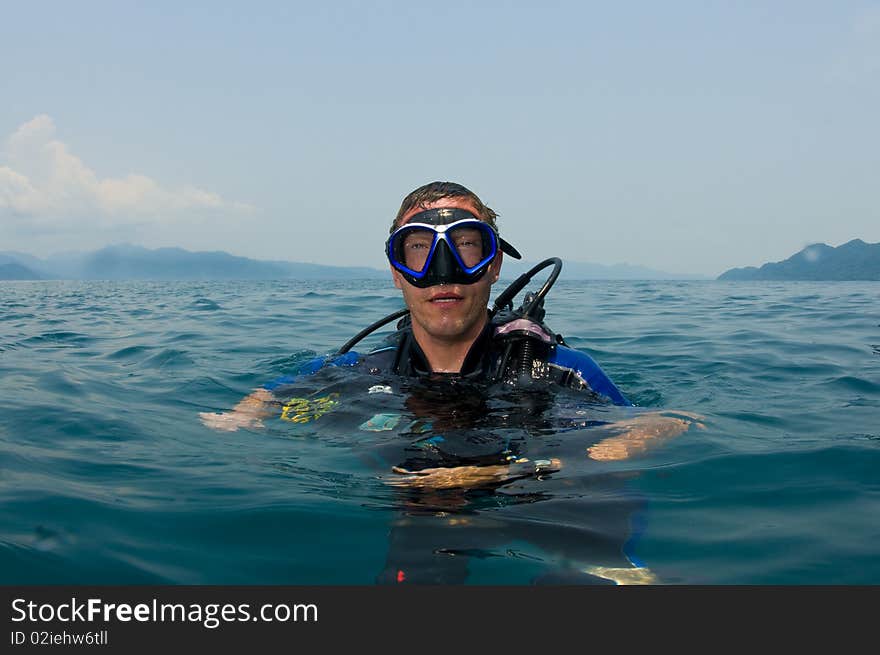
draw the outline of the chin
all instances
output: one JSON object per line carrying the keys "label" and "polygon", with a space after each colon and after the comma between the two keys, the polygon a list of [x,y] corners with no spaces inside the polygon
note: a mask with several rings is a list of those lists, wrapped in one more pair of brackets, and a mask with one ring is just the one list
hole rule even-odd
{"label": "chin", "polygon": [[457,336],[461,334],[466,330],[461,322],[456,322],[444,321],[440,322],[434,321],[428,321],[422,324],[425,331],[432,336],[446,338]]}
{"label": "chin", "polygon": [[436,338],[443,338],[447,339],[461,337],[470,333],[478,321],[471,317],[453,317],[449,316],[439,320],[428,320],[423,322],[422,325],[426,332]]}

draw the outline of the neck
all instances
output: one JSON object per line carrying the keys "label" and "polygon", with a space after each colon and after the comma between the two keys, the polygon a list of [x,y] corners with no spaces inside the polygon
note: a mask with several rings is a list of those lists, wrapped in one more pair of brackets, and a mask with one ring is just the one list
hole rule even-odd
{"label": "neck", "polygon": [[415,322],[412,327],[413,334],[427,360],[432,372],[439,373],[460,373],[465,360],[473,344],[482,332],[488,320],[488,313],[485,318],[474,326],[465,334],[450,338],[430,334]]}

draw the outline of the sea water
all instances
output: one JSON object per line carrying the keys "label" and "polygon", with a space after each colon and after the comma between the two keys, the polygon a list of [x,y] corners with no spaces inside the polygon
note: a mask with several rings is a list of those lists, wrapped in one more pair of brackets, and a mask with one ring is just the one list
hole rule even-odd
{"label": "sea water", "polygon": [[[226,411],[251,390],[297,368],[312,357],[334,351],[365,326],[402,307],[398,291],[385,282],[0,282],[0,584],[361,584],[420,580],[438,564],[439,581],[490,584],[621,581],[601,571],[634,568],[658,584],[879,584],[880,575],[880,283],[565,281],[564,273],[546,298],[546,324],[596,360],[639,410],[699,413],[701,424],[623,461],[595,461],[586,452],[602,435],[588,423],[555,431],[551,422],[536,430],[474,422],[474,435],[499,434],[518,443],[531,458],[559,458],[560,470],[468,491],[418,492],[391,485],[393,460],[374,456],[431,435],[364,429],[363,424],[380,413],[401,417],[410,405],[405,392],[367,394],[368,379],[331,379],[339,393],[325,414],[303,424],[269,417],[262,426],[222,433],[203,426],[198,413]],[[562,397],[566,417],[607,418],[610,410]],[[486,415],[516,412],[515,403],[490,405]],[[301,395],[315,399],[323,392],[306,384]]]}

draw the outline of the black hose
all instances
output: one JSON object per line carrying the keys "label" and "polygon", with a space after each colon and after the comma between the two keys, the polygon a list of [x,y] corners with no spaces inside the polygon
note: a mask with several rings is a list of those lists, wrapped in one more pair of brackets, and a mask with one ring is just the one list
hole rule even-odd
{"label": "black hose", "polygon": [[506,306],[512,307],[512,300],[531,280],[536,273],[552,264],[555,268],[542,287],[537,293],[528,306],[524,308],[523,317],[528,317],[533,310],[538,307],[560,274],[562,266],[562,260],[556,257],[552,257],[543,261],[521,275],[503,292],[499,295],[494,304],[492,311],[493,315]]}
{"label": "black hose", "polygon": [[518,372],[519,376],[522,376],[530,378],[532,376],[532,372],[534,360],[533,347],[533,340],[527,337],[522,339],[521,355],[519,363]]}
{"label": "black hose", "polygon": [[349,351],[355,344],[374,331],[396,319],[404,316],[409,313],[409,309],[404,308],[389,315],[365,328],[343,345],[332,357],[342,355]]}
{"label": "black hose", "polygon": [[[528,317],[534,309],[541,306],[543,299],[558,277],[562,267],[562,261],[556,257],[551,257],[541,262],[525,273],[521,275],[499,295],[490,311],[490,317],[506,306],[512,307],[512,300],[531,280],[537,272],[552,264],[554,265],[554,270],[542,287],[524,310],[523,317]],[[366,327],[344,344],[332,357],[338,356],[346,353],[357,343],[371,333],[394,320],[407,315],[410,311],[405,308],[393,313]]]}

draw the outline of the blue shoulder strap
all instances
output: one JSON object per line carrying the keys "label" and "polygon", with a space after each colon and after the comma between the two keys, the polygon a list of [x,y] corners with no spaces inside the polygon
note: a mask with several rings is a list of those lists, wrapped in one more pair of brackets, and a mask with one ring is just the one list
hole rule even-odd
{"label": "blue shoulder strap", "polygon": [[593,391],[610,399],[613,404],[623,406],[634,406],[631,402],[627,399],[600,367],[590,356],[580,351],[558,344],[552,351],[548,360],[549,364],[572,371],[590,387]]}
{"label": "blue shoulder strap", "polygon": [[301,377],[313,374],[326,366],[355,366],[358,362],[361,356],[356,352],[350,351],[337,357],[323,356],[317,357],[308,361],[301,365],[295,373],[282,376],[264,385],[263,388],[271,392],[280,387],[291,384]]}

